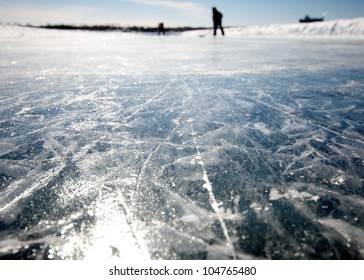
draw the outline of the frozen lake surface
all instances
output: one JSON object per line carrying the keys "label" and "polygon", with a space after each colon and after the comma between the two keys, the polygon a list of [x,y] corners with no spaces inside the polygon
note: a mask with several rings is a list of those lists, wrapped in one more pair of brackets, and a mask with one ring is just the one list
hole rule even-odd
{"label": "frozen lake surface", "polygon": [[92,33],[66,32],[25,29],[12,33],[11,27],[2,27],[0,42],[0,258],[5,259],[284,259],[364,259],[364,40],[249,38],[240,37],[150,36],[115,33]]}

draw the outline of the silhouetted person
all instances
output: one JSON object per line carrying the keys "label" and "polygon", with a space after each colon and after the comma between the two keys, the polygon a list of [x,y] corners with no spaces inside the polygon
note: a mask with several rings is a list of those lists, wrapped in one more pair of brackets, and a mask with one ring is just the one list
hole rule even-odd
{"label": "silhouetted person", "polygon": [[164,23],[159,23],[158,28],[158,34],[159,36],[162,32],[163,35],[165,35]]}
{"label": "silhouetted person", "polygon": [[223,36],[224,36],[224,30],[222,26],[222,19],[223,15],[214,7],[212,8],[213,16],[214,34],[215,37],[216,35],[217,30],[219,27],[221,31]]}

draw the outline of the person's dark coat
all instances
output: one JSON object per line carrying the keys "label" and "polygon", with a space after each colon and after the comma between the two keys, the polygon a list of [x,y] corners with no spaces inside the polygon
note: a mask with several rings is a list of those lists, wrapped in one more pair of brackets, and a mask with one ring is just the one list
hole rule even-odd
{"label": "person's dark coat", "polygon": [[222,22],[222,17],[223,17],[222,13],[221,13],[215,8],[213,8],[213,20],[214,26],[219,27],[217,26],[221,26]]}
{"label": "person's dark coat", "polygon": [[222,18],[223,16],[214,6],[212,10],[213,12],[213,18],[214,32],[214,36],[216,36],[217,29],[220,28],[223,36],[224,34],[224,30],[222,26]]}

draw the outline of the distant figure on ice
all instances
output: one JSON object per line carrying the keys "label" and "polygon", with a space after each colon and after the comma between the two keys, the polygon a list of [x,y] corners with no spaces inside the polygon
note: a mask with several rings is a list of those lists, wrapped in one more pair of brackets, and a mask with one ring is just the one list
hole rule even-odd
{"label": "distant figure on ice", "polygon": [[213,16],[214,34],[215,37],[216,35],[217,30],[219,27],[221,31],[223,36],[224,36],[224,30],[222,26],[222,19],[223,15],[214,7],[212,8]]}
{"label": "distant figure on ice", "polygon": [[164,23],[159,23],[158,28],[158,34],[159,36],[162,32],[163,35],[165,35]]}

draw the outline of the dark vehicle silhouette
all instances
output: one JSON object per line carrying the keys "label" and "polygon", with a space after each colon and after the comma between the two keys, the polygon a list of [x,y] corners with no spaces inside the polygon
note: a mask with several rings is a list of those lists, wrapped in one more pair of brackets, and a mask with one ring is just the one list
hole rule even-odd
{"label": "dark vehicle silhouette", "polygon": [[307,23],[316,22],[320,22],[324,21],[324,17],[318,18],[311,18],[310,16],[306,15],[304,18],[299,20],[300,23]]}

